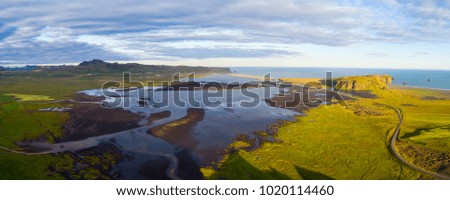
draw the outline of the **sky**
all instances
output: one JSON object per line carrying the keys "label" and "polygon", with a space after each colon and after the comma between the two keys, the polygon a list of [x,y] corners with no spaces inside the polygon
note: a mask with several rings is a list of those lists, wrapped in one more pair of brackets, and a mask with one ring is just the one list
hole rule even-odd
{"label": "sky", "polygon": [[383,68],[441,69],[450,70],[450,0],[433,1],[382,0],[378,1],[348,0],[333,1],[323,0],[308,1],[300,0],[247,0],[243,1],[231,0],[186,0],[182,1],[162,0],[83,0],[79,1],[67,0],[42,1],[26,0],[0,0],[0,65],[9,66],[28,64],[52,64],[75,63],[96,58],[109,61],[136,62],[151,64],[219,66],[275,66]]}

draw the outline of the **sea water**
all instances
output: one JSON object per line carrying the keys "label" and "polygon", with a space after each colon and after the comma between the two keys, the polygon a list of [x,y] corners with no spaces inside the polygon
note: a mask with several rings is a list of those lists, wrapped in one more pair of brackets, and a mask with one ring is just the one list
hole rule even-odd
{"label": "sea water", "polygon": [[231,71],[233,72],[251,75],[263,76],[270,72],[273,78],[283,78],[287,77],[296,78],[325,78],[325,72],[333,72],[333,77],[354,76],[377,74],[387,74],[394,77],[393,84],[430,88],[436,88],[450,90],[450,70],[424,70],[402,69],[373,69],[351,68],[317,68],[295,67],[231,67]]}

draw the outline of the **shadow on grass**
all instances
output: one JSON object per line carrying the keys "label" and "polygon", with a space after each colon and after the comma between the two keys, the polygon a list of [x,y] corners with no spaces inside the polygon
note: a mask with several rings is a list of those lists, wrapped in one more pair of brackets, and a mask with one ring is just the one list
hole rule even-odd
{"label": "shadow on grass", "polygon": [[399,138],[403,139],[407,139],[415,136],[421,135],[422,133],[431,131],[431,130],[439,128],[442,129],[449,131],[450,131],[450,127],[448,126],[441,126],[443,127],[439,127],[427,128],[417,129],[412,132],[405,133],[404,135]]}
{"label": "shadow on grass", "polygon": [[[217,179],[240,180],[288,180],[292,179],[292,178],[272,168],[268,170],[261,170],[257,168],[244,159],[237,153],[232,153],[234,154],[229,155],[228,159],[223,162],[220,168],[213,174],[208,178],[213,179]],[[307,180],[333,180],[333,178],[321,173],[306,169],[298,166],[294,166],[298,174],[302,179]],[[290,165],[285,167],[291,167]]]}
{"label": "shadow on grass", "polygon": [[300,167],[296,165],[295,168],[299,176],[303,178],[305,180],[333,180],[335,179],[331,177],[321,173],[313,171]]}

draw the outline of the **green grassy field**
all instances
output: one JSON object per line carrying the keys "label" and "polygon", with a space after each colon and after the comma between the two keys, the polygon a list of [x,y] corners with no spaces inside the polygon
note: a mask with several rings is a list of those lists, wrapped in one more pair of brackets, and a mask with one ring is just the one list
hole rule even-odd
{"label": "green grassy field", "polygon": [[23,77],[11,76],[7,76],[3,77],[0,77],[0,90],[2,94],[22,94],[41,95],[48,96],[53,99],[59,100],[70,99],[71,96],[77,92],[83,90],[96,88],[100,88],[105,81],[110,80],[121,80],[121,76],[103,77],[90,77],[90,79],[86,77],[81,76],[77,77],[67,77],[63,78],[55,77],[47,77],[27,76]]}
{"label": "green grassy field", "polygon": [[[401,131],[399,145],[400,152],[406,159],[420,167],[432,171],[439,171],[438,167],[447,166],[448,159],[440,160],[436,156],[448,155],[450,151],[450,136],[449,132],[450,118],[450,102],[448,93],[439,91],[422,89],[400,88],[386,90],[382,88],[373,90],[378,98],[369,99],[357,97],[355,101],[348,101],[348,106],[332,105],[309,110],[306,117],[298,117],[296,122],[292,122],[281,127],[275,137],[280,141],[265,144],[257,149],[249,152],[241,149],[225,157],[218,165],[218,170],[207,168],[201,169],[205,177],[211,179],[378,179],[404,179],[433,178],[415,171],[398,161],[391,153],[389,149],[389,140],[395,128],[399,122],[394,110],[384,105],[389,105],[400,109],[404,117],[404,121]],[[238,144],[233,144],[229,147],[237,149],[245,145],[240,140]],[[410,149],[416,145],[422,148],[413,148],[415,152]],[[439,100],[426,100],[431,98]]]}
{"label": "green grassy field", "polygon": [[[49,135],[49,131],[56,135],[62,135],[62,125],[68,117],[67,113],[49,112],[37,112],[37,109],[42,108],[58,106],[58,104],[47,103],[41,98],[35,99],[42,96],[32,96],[33,103],[39,102],[39,104],[32,104],[31,99],[26,99],[25,102],[17,101],[10,95],[0,94],[0,146],[15,149],[17,148],[16,142],[32,139],[44,138],[54,143],[53,138]],[[63,179],[60,175],[56,174],[50,175],[48,168],[55,161],[55,157],[50,155],[34,156],[30,156],[12,153],[0,150],[0,179]],[[48,100],[48,98],[43,99]]]}
{"label": "green grassy field", "polygon": [[38,156],[29,156],[0,151],[0,180],[35,180],[58,179],[63,179],[63,177],[57,174],[50,175],[48,168],[57,159],[53,156],[48,155]]}
{"label": "green grassy field", "polygon": [[[298,117],[296,121],[280,128],[276,137],[281,141],[274,143],[266,143],[259,149],[249,152],[241,150],[227,157],[221,165],[220,170],[214,173],[209,172],[210,178],[243,179],[278,179],[282,177],[286,179],[411,179],[418,178],[418,174],[402,166],[390,153],[387,147],[387,136],[395,127],[397,121],[393,112],[387,110],[384,116],[367,116],[361,117],[345,107],[336,106],[311,109],[306,117]],[[258,170],[249,170],[254,168]]]}
{"label": "green grassy field", "polygon": [[63,112],[39,112],[38,108],[59,107],[62,105],[55,103],[48,103],[45,101],[33,102],[38,104],[32,104],[32,103],[17,101],[5,95],[0,95],[1,102],[0,105],[0,145],[6,147],[12,148],[16,147],[15,143],[21,141],[42,138],[46,138],[52,143],[55,135],[57,137],[63,133],[62,127],[64,123],[68,118],[68,114]]}
{"label": "green grassy field", "polygon": [[[95,71],[95,75],[82,71],[33,72],[20,72],[0,76],[0,146],[16,150],[20,150],[17,142],[32,140],[44,140],[52,143],[64,134],[63,125],[69,118],[69,114],[65,112],[44,112],[38,110],[44,108],[68,107],[72,105],[65,103],[64,105],[52,100],[69,100],[77,91],[99,88],[107,81],[123,81],[122,68],[112,72],[105,69],[105,72]],[[98,155],[86,155],[83,160],[79,160],[71,155],[65,153],[57,155],[40,155],[28,156],[0,150],[0,179],[62,179],[61,173],[72,179],[106,179],[110,178],[101,170],[105,170],[116,160],[108,153],[101,155],[103,159],[99,160]],[[165,66],[160,69],[167,69],[162,73],[132,73],[132,80],[141,82],[154,81],[156,85],[163,81],[172,81],[172,71],[177,70],[188,71],[193,69],[178,67],[170,70]],[[209,74],[209,68],[197,68],[198,76]],[[89,167],[79,168],[75,167],[75,162],[82,163]]]}
{"label": "green grassy field", "polygon": [[12,96],[18,100],[23,102],[24,101],[45,101],[54,100],[54,99],[48,96],[43,95],[25,94],[7,94],[5,95]]}
{"label": "green grassy field", "polygon": [[[208,168],[201,169],[206,179],[215,179],[407,179],[430,178],[411,169],[399,162],[389,151],[389,139],[398,122],[394,110],[382,105],[389,105],[400,109],[404,117],[404,121],[400,134],[398,149],[405,158],[416,165],[428,170],[450,173],[450,169],[444,168],[450,160],[445,156],[450,155],[450,97],[449,93],[433,90],[402,88],[392,88],[388,90],[376,89],[372,92],[379,98],[369,99],[358,97],[353,101],[348,101],[348,106],[332,105],[309,110],[306,117],[298,117],[296,122],[292,122],[280,127],[276,137],[278,142],[266,142],[259,148],[250,152],[239,150],[225,157],[219,164],[219,171]],[[52,142],[63,134],[63,124],[70,117],[64,112],[42,112],[37,109],[68,106],[50,100],[70,99],[75,92],[86,89],[99,88],[105,80],[120,80],[121,76],[104,76],[90,77],[84,76],[56,77],[42,77],[24,76],[19,78],[12,76],[0,77],[0,146],[17,149],[16,142],[39,139]],[[48,167],[53,166],[53,171],[70,172],[71,178],[94,179],[100,177],[107,178],[97,170],[89,168],[81,170],[82,174],[72,171],[76,159],[66,154],[59,155],[29,156],[0,151],[0,179],[62,179],[59,173],[51,173]],[[249,145],[244,141],[236,141],[229,148],[239,149]],[[103,167],[108,165],[91,156],[89,163]],[[115,159],[106,159],[110,164]],[[161,76],[153,80],[162,80]]]}
{"label": "green grassy field", "polygon": [[409,89],[399,88],[389,93],[379,94],[383,96],[382,100],[397,107],[402,111],[404,118],[404,122],[400,134],[400,139],[398,148],[403,157],[415,165],[428,170],[445,174],[450,175],[450,109],[450,95],[448,91],[444,91],[420,89]]}

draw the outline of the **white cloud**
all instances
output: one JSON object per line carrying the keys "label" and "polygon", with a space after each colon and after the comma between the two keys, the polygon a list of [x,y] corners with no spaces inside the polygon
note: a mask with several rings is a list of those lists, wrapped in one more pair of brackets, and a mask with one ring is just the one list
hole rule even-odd
{"label": "white cloud", "polygon": [[[76,62],[81,58],[97,55],[109,58],[174,60],[175,59],[194,58],[201,59],[223,57],[243,57],[254,58],[278,56],[283,57],[294,55],[308,55],[308,50],[304,45],[315,45],[332,49],[336,47],[351,47],[358,44],[393,43],[407,46],[419,42],[432,43],[445,43],[450,41],[450,1],[417,1],[384,0],[380,2],[368,1],[342,1],[320,0],[316,1],[294,0],[271,0],[221,1],[217,0],[205,1],[198,0],[184,1],[159,0],[151,1],[129,0],[71,1],[67,0],[57,1],[14,1],[4,0],[0,6],[0,36],[4,30],[15,28],[15,32],[10,36],[0,41],[0,50],[6,54],[0,54],[0,60],[22,60],[24,55],[42,62]],[[36,55],[47,54],[46,50],[57,55]],[[368,52],[365,56],[376,57]],[[56,48],[62,51],[49,51]],[[73,56],[59,55],[68,53]]]}
{"label": "white cloud", "polygon": [[41,32],[40,35],[34,38],[35,39],[38,41],[47,42],[47,43],[64,42],[68,42],[73,41],[73,32],[71,29],[59,27],[56,28],[52,27],[46,27],[39,32]]}

